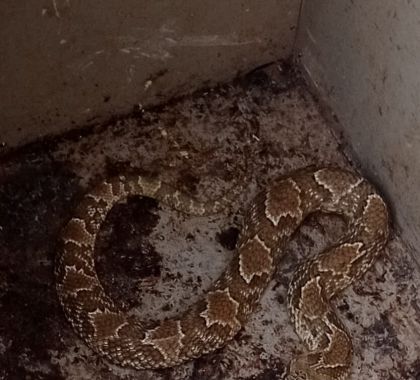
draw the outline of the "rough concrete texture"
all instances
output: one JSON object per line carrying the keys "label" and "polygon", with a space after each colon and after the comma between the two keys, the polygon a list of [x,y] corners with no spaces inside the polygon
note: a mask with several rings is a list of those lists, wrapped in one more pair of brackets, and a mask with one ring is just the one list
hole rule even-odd
{"label": "rough concrete texture", "polygon": [[415,1],[376,0],[372,1],[355,0],[335,1],[322,0],[315,2],[305,0],[300,24],[298,46],[302,56],[302,65],[324,100],[337,116],[339,121],[338,125],[362,164],[364,170],[381,183],[386,194],[393,203],[397,221],[404,239],[420,264],[420,196],[418,189],[420,181],[420,107],[420,51],[418,43],[420,31],[420,3]]}
{"label": "rough concrete texture", "polygon": [[0,3],[0,96],[2,100],[0,134],[0,152],[11,146],[21,145],[42,136],[59,133],[82,125],[100,123],[117,114],[126,114],[140,105],[158,104],[176,95],[192,91],[206,83],[210,85],[231,79],[237,74],[279,58],[285,58],[292,53],[300,4],[298,0],[244,0],[216,1],[210,0],[162,0],[158,1],[134,0],[119,1],[101,0],[28,0],[24,2],[5,0]]}
{"label": "rough concrete texture", "polygon": [[[342,142],[334,137],[306,88],[281,66],[275,65],[263,71],[257,71],[233,83],[187,97],[87,133],[83,136],[70,135],[54,142],[34,144],[1,162],[0,215],[0,379],[75,379],[214,380],[218,379],[265,380],[282,379],[289,359],[303,349],[291,327],[285,305],[287,285],[299,259],[317,252],[337,239],[345,227],[338,218],[322,216],[310,218],[288,246],[286,258],[264,296],[259,309],[236,338],[221,350],[173,369],[154,371],[137,371],[116,367],[94,354],[74,333],[65,319],[55,294],[53,270],[57,234],[70,215],[80,196],[95,180],[129,169],[149,173],[158,173],[168,181],[204,200],[217,198],[227,192],[232,199],[231,208],[223,214],[207,218],[194,218],[171,211],[151,200],[134,198],[112,210],[99,237],[97,264],[100,277],[110,293],[124,305],[145,318],[172,316],[196,300],[224,268],[231,256],[244,211],[255,193],[275,176],[308,165],[336,164],[348,168],[352,167],[341,151]],[[355,351],[353,379],[366,380],[412,380],[420,378],[420,274],[398,238],[394,234],[386,251],[371,271],[335,304],[353,336]]]}

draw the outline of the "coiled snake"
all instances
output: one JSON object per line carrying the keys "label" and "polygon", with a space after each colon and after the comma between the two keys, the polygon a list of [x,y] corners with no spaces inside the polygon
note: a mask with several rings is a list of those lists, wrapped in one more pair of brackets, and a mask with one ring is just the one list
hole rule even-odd
{"label": "coiled snake", "polygon": [[198,215],[220,212],[224,207],[223,202],[200,203],[183,193],[158,180],[135,175],[122,175],[103,181],[86,194],[61,234],[62,247],[57,255],[56,268],[57,292],[66,316],[79,336],[95,351],[117,364],[140,369],[170,367],[200,356],[223,346],[244,326],[271,279],[286,244],[290,237],[308,215],[316,211],[339,214],[347,221],[348,232],[338,243],[300,265],[291,282],[288,294],[288,307],[296,331],[309,351],[291,361],[287,379],[336,380],[348,378],[353,352],[351,340],[347,331],[338,318],[330,302],[338,294],[367,271],[387,242],[389,225],[387,208],[383,200],[369,183],[355,174],[338,168],[323,168],[298,171],[274,181],[268,188],[257,195],[249,208],[237,246],[236,253],[227,268],[201,299],[177,318],[165,320],[144,322],[121,311],[105,292],[95,271],[94,250],[96,236],[107,214],[114,204],[134,195],[152,197],[182,212]]}

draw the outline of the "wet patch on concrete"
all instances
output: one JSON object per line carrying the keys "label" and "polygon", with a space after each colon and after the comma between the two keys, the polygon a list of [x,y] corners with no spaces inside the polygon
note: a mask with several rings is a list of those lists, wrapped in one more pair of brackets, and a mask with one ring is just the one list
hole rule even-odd
{"label": "wet patch on concrete", "polygon": [[133,197],[124,204],[118,204],[110,211],[101,231],[98,235],[96,265],[99,276],[102,280],[106,291],[110,294],[112,298],[120,302],[124,308],[139,306],[138,299],[139,284],[149,282],[160,277],[161,273],[161,257],[149,240],[149,236],[157,224],[158,220],[157,209],[157,202],[149,198],[142,199]]}
{"label": "wet patch on concrete", "polygon": [[[0,379],[122,379],[169,380],[222,379],[261,380],[282,379],[289,359],[303,350],[290,325],[285,302],[288,283],[299,260],[319,251],[336,240],[346,228],[338,218],[322,216],[309,218],[288,246],[286,255],[258,310],[238,336],[223,349],[172,369],[140,372],[115,366],[96,355],[75,335],[65,319],[55,293],[53,268],[59,232],[85,190],[99,179],[124,171],[139,171],[144,174],[155,174],[202,200],[212,200],[224,195],[232,201],[225,213],[204,218],[192,217],[175,212],[149,199],[134,198],[112,209],[97,241],[97,269],[106,289],[123,307],[144,318],[169,317],[183,310],[203,294],[230,260],[245,210],[254,195],[274,177],[304,166],[330,164],[351,167],[342,151],[343,141],[337,140],[322,117],[316,102],[288,67],[275,64],[255,71],[227,85],[199,92],[151,110],[138,109],[135,115],[80,135],[33,145],[2,159],[0,168]],[[397,235],[393,237],[387,249],[372,271],[345,293],[335,304],[352,334],[356,353],[352,377],[360,379],[417,379],[419,375],[420,325],[419,272]]]}

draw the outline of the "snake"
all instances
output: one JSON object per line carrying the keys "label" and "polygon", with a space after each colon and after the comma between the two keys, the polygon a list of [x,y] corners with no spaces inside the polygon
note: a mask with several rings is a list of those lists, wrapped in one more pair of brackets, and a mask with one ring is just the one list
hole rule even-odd
{"label": "snake", "polygon": [[121,174],[103,180],[84,194],[68,221],[61,230],[55,265],[56,290],[65,315],[76,333],[92,350],[117,365],[139,369],[153,369],[173,367],[221,348],[242,329],[258,306],[266,288],[272,280],[289,240],[308,215],[315,213],[337,214],[346,222],[346,231],[338,241],[314,256],[300,263],[288,287],[287,304],[293,327],[306,348],[289,362],[286,376],[287,380],[345,380],[350,376],[354,353],[351,336],[335,311],[334,300],[350,285],[368,271],[386,245],[389,235],[389,213],[385,201],[369,181],[352,171],[336,167],[303,168],[274,179],[254,197],[247,209],[232,259],[221,274],[197,302],[175,317],[143,321],[138,316],[122,310],[106,292],[95,270],[95,244],[98,233],[108,213],[115,204],[134,196],[150,197],[182,213],[203,216],[222,212],[227,207],[222,198],[215,201],[202,202],[158,178],[132,174]]}

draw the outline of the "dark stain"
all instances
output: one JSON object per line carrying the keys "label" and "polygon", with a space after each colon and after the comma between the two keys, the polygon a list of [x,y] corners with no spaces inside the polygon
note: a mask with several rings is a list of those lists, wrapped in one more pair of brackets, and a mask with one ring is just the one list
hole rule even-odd
{"label": "dark stain", "polygon": [[138,289],[139,291],[138,281],[149,278],[156,278],[160,276],[162,259],[148,240],[150,234],[158,223],[157,206],[157,201],[147,198],[133,197],[128,200],[126,204],[117,204],[109,213],[98,236],[97,247],[97,267],[98,275],[103,283],[106,290],[114,300],[119,300],[129,307],[139,304]]}
{"label": "dark stain", "polygon": [[214,380],[223,379],[227,371],[232,368],[232,362],[225,357],[223,348],[214,352],[206,355],[198,359],[194,360],[192,374],[189,380]]}
{"label": "dark stain", "polygon": [[[59,351],[65,349],[59,337],[60,323],[62,311],[56,300],[54,284],[51,275],[46,283],[41,283],[36,273],[10,274],[8,284],[10,288],[0,299],[0,317],[1,321],[0,334],[2,340],[7,346],[6,352],[0,356],[0,375],[5,373],[4,379],[62,379],[58,365],[52,364],[50,350]],[[46,366],[48,366],[48,375],[29,368]],[[23,354],[26,360],[22,360]]]}
{"label": "dark stain", "polygon": [[240,233],[239,229],[235,227],[230,227],[216,234],[216,240],[225,248],[229,250],[234,250]]}
{"label": "dark stain", "polygon": [[190,241],[190,242],[195,240],[195,236],[191,233],[188,233],[186,236],[186,241]]}
{"label": "dark stain", "polygon": [[[283,305],[287,302],[285,302],[285,297],[283,295],[279,294],[279,296],[278,294],[276,298],[277,302],[281,305]],[[272,288],[275,289],[275,287],[277,287],[281,284],[276,284],[276,286]]]}
{"label": "dark stain", "polygon": [[259,374],[251,377],[244,378],[243,380],[278,380],[283,379],[285,374],[286,368],[283,362],[277,359],[271,358],[264,361],[264,365],[265,369]]}
{"label": "dark stain", "polygon": [[368,329],[367,334],[371,335],[374,334],[377,344],[385,353],[390,354],[397,349],[398,352],[400,343],[397,336],[397,333],[391,323],[387,314],[381,313],[379,317]]}
{"label": "dark stain", "polygon": [[195,194],[197,191],[197,187],[200,181],[198,177],[197,177],[192,174],[190,169],[184,169],[179,172],[179,177],[177,181],[177,185],[180,189],[184,189],[186,191],[190,194]]}
{"label": "dark stain", "polygon": [[78,191],[76,177],[60,163],[52,161],[44,157],[33,156],[23,159],[23,163],[17,167],[15,171],[8,175],[0,189],[0,202],[2,209],[0,216],[0,239],[2,246],[12,250],[19,250],[24,251],[28,246],[34,249],[40,248],[51,242],[51,238],[55,235],[67,211],[67,207],[71,199]]}
{"label": "dark stain", "polygon": [[[408,375],[404,373],[402,378],[409,378],[415,380],[420,380],[420,358],[419,358],[411,365],[408,371]],[[409,377],[407,376],[411,376]]]}
{"label": "dark stain", "polygon": [[[10,379],[62,379],[58,366],[51,364],[51,351],[63,350],[61,335],[69,331],[56,297],[54,284],[53,267],[58,232],[66,218],[74,197],[78,192],[77,178],[60,163],[50,160],[47,155],[23,155],[13,167],[4,166],[6,172],[0,190],[0,204],[2,208],[0,215],[0,336],[6,347],[4,352],[0,357],[0,377]],[[36,368],[48,368],[47,374]]]}
{"label": "dark stain", "polygon": [[345,315],[346,319],[354,321],[355,318],[353,313],[351,311],[346,299],[342,299],[338,305],[337,304],[337,309],[342,313]]}

